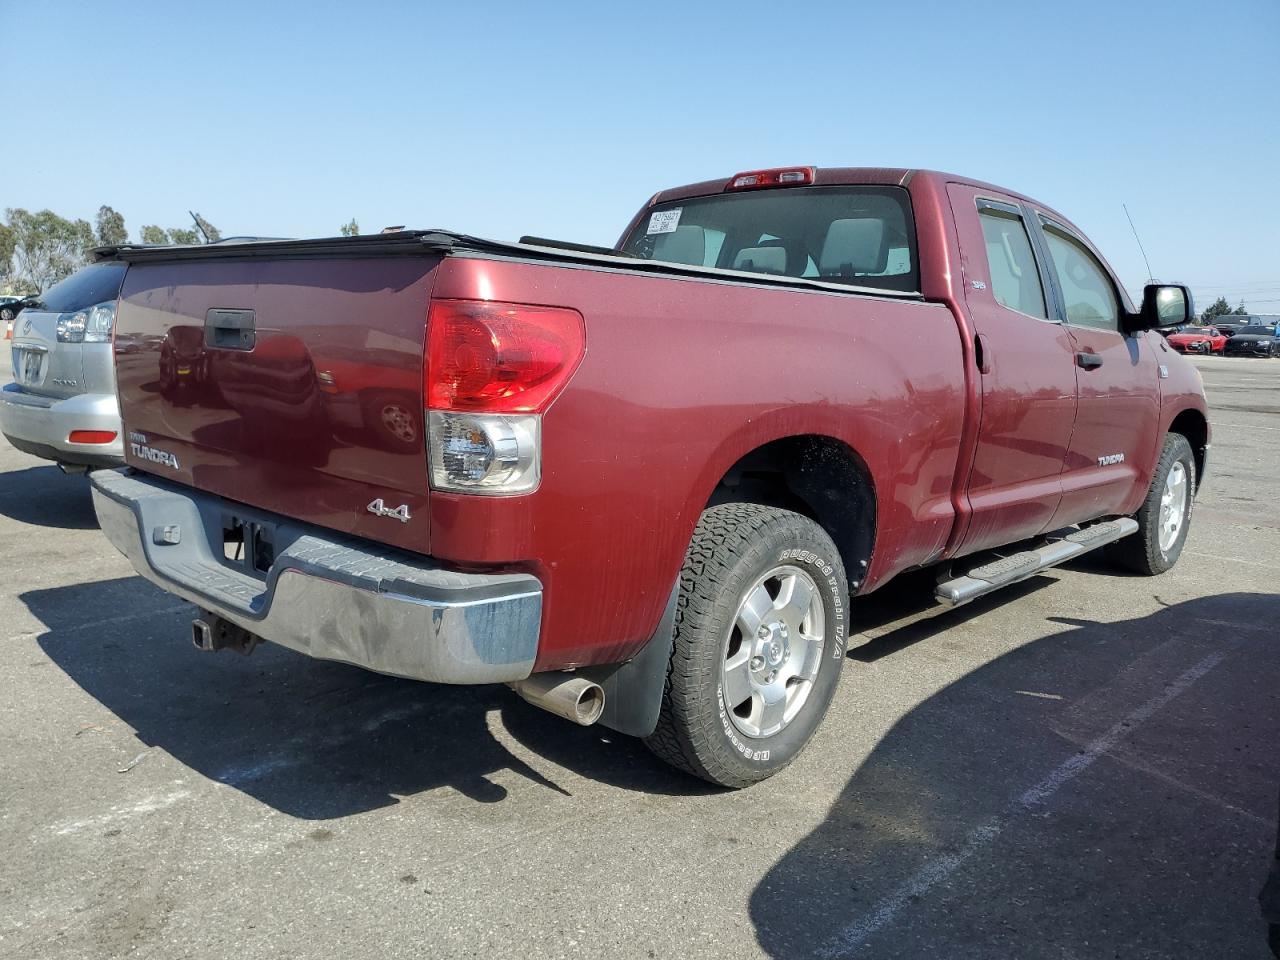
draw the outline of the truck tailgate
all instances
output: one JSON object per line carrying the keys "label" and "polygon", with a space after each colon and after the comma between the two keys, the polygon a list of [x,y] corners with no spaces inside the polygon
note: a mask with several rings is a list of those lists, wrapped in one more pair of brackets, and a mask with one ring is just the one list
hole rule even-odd
{"label": "truck tailgate", "polygon": [[[428,482],[423,431],[423,356],[426,314],[438,253],[393,256],[151,258],[130,264],[121,293],[116,323],[115,354],[128,464],[204,491],[290,517],[423,552],[429,551],[427,515]],[[367,507],[377,498],[393,509],[405,505],[412,522],[373,513]]]}

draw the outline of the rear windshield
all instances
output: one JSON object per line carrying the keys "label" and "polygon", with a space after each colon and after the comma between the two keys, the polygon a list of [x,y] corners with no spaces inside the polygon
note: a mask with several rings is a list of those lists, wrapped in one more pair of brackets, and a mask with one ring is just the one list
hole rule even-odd
{"label": "rear windshield", "polygon": [[1253,325],[1249,325],[1241,328],[1236,335],[1274,335],[1276,331],[1275,327],[1269,326]]}
{"label": "rear windshield", "polygon": [[650,208],[622,247],[626,252],[653,260],[812,279],[914,293],[919,288],[914,225],[907,191],[899,187],[867,186],[813,186],[732,193],[663,203]]}
{"label": "rear windshield", "polygon": [[38,309],[61,313],[81,310],[104,302],[117,300],[127,264],[120,262],[106,262],[88,266],[52,286],[40,295],[36,304]]}

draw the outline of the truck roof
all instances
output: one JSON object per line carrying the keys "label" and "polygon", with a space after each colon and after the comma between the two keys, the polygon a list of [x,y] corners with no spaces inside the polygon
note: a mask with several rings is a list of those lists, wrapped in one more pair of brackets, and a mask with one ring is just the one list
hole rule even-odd
{"label": "truck roof", "polygon": [[[985,181],[945,172],[920,168],[873,167],[814,167],[814,185],[889,185],[906,186],[912,181],[919,178],[933,180],[940,184],[959,183],[995,191],[1042,207],[1066,224],[1071,222],[1044,203],[1017,191]],[[732,176],[728,176],[662,190],[653,196],[647,206],[671,201],[722,193]]]}

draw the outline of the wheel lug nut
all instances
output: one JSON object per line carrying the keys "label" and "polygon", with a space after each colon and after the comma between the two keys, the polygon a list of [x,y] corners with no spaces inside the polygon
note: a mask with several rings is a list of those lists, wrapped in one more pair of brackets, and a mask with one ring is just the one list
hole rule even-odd
{"label": "wheel lug nut", "polygon": [[760,639],[764,639],[769,637],[771,631],[767,626],[763,625],[758,628],[757,634]]}
{"label": "wheel lug nut", "polygon": [[764,666],[764,658],[760,656],[756,656],[751,658],[749,665],[752,670],[758,671]]}

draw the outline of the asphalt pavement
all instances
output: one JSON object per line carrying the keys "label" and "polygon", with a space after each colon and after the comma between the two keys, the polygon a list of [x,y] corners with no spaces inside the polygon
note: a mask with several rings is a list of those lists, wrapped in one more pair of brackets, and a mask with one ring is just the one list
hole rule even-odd
{"label": "asphalt pavement", "polygon": [[[97,530],[86,482],[0,444],[0,958],[280,958],[624,957],[1267,958],[1256,899],[1274,848],[1280,741],[1280,361],[1201,359],[1215,429],[1209,473],[1178,568],[1154,580],[1116,574],[1090,557],[952,613],[924,619],[931,582],[915,575],[853,605],[859,633],[829,717],[804,755],[782,775],[743,792],[721,792],[661,765],[637,742],[538,712],[502,687],[450,688],[394,680],[267,646],[248,656],[198,653],[188,640],[192,609],[139,579]],[[8,380],[8,351],[0,349],[0,379]]]}

